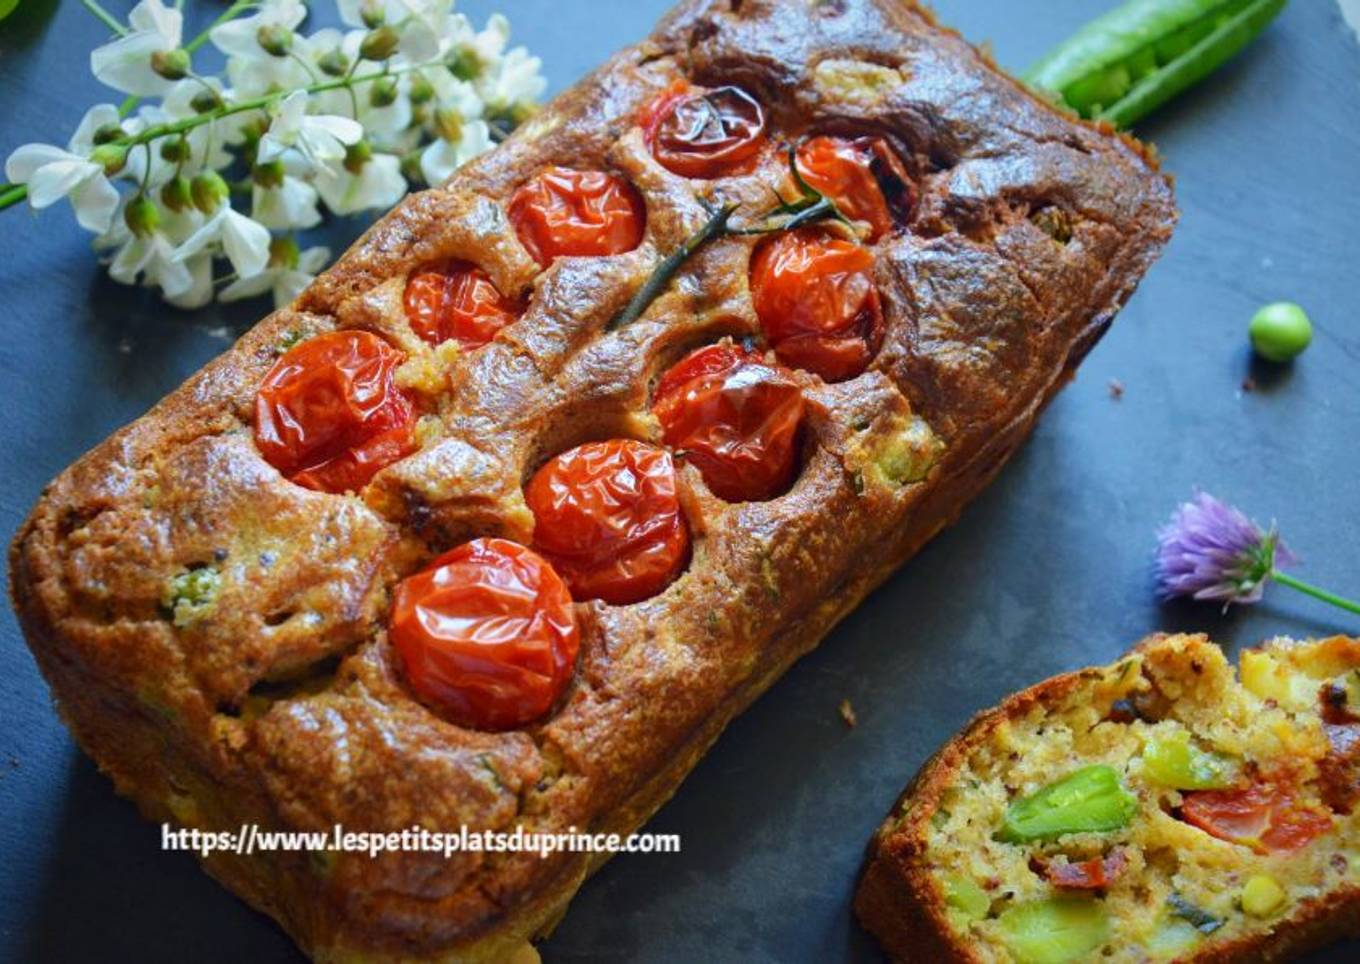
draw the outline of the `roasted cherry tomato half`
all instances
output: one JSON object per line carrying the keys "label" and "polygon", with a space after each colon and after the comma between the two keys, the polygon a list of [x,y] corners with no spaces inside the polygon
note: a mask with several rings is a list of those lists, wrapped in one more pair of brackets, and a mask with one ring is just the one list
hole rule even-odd
{"label": "roasted cherry tomato half", "polygon": [[438,706],[448,718],[465,727],[483,730],[501,730],[526,724],[548,712],[572,678],[579,645],[579,634],[569,590],[549,563],[529,549],[506,539],[476,539],[443,554],[424,570],[401,581],[396,590],[389,632],[411,686],[421,698]]}
{"label": "roasted cherry tomato half", "polygon": [[466,261],[453,260],[424,266],[410,276],[405,287],[404,298],[405,314],[414,331],[425,341],[435,345],[454,339],[463,350],[475,349],[491,341],[500,329],[518,319],[520,308],[514,301],[501,294],[484,270]]}
{"label": "roasted cherry tomato half", "polygon": [[711,492],[731,502],[767,500],[789,489],[796,468],[798,438],[805,407],[801,388],[784,367],[766,363],[761,356],[727,341],[695,350],[667,371],[658,384],[652,408],[663,428],[665,442],[698,468]]}
{"label": "roasted cherry tomato half", "polygon": [[379,470],[415,450],[415,408],[412,398],[394,384],[394,372],[405,356],[371,331],[347,330],[317,335],[290,348],[267,374],[256,396],[255,439],[263,457],[293,482],[309,488],[335,493],[361,489]]}
{"label": "roasted cherry tomato half", "polygon": [[796,161],[799,173],[809,185],[834,201],[840,211],[850,219],[867,223],[871,229],[871,240],[877,240],[908,220],[915,202],[915,189],[899,158],[881,137],[863,137],[852,140],[828,136],[818,136],[804,142],[797,148]]}
{"label": "roasted cherry tomato half", "polygon": [[525,490],[526,500],[535,517],[534,545],[560,572],[577,600],[600,599],[613,604],[628,604],[656,594],[676,577],[688,560],[690,542],[688,528],[679,503],[673,461],[668,451],[639,441],[618,439],[582,445],[554,457],[533,476]]}
{"label": "roasted cherry tomato half", "polygon": [[1181,811],[1184,820],[1216,837],[1251,847],[1260,852],[1288,852],[1296,850],[1332,828],[1332,817],[1325,810],[1299,801],[1289,789],[1258,781],[1245,789],[1197,791],[1184,793]]}
{"label": "roasted cherry tomato half", "polygon": [[813,229],[805,228],[776,235],[757,248],[750,267],[750,285],[755,309],[765,334],[780,360],[791,366],[811,371],[832,382],[845,380],[863,372],[882,343],[883,319],[878,289],[872,278],[873,257],[867,248]]}
{"label": "roasted cherry tomato half", "polygon": [[602,171],[583,171],[550,166],[517,190],[509,203],[509,217],[522,244],[541,266],[546,267],[558,256],[596,256],[622,253],[635,249],[642,240],[646,217],[645,204],[633,185],[616,176]]}
{"label": "roasted cherry tomato half", "polygon": [[683,81],[674,84],[649,105],[642,117],[645,141],[657,161],[672,172],[687,177],[705,179],[749,171],[766,140],[764,110],[758,102],[742,89],[731,85],[709,90],[692,87]]}

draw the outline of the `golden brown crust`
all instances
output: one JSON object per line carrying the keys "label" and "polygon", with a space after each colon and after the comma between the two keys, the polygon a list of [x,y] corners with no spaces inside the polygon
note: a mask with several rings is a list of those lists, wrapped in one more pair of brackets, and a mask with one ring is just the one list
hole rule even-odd
{"label": "golden brown crust", "polygon": [[[892,960],[905,963],[950,961],[965,964],[994,959],[981,955],[975,942],[965,940],[951,920],[926,850],[930,825],[947,790],[956,787],[967,759],[991,741],[994,732],[1039,710],[1060,706],[1088,688],[1093,676],[1109,671],[1094,667],[1055,676],[1010,696],[996,707],[980,712],[923,765],[894,804],[887,818],[872,837],[853,905],[858,919],[881,943]],[[1196,964],[1287,960],[1345,937],[1360,937],[1360,886],[1350,884],[1302,901],[1271,929],[1230,940],[1210,941],[1193,953],[1175,960]],[[1154,633],[1129,651],[1133,655],[1182,639],[1190,646],[1212,646],[1205,636],[1177,637]],[[1336,637],[1319,645],[1344,648],[1352,662],[1360,662],[1360,641]]]}
{"label": "golden brown crust", "polygon": [[[78,741],[149,816],[207,828],[327,828],[634,829],[667,798],[724,725],[906,557],[951,520],[1022,442],[1040,411],[1112,319],[1168,236],[1175,217],[1168,185],[1136,145],[1064,117],[997,72],[913,4],[886,0],[688,0],[648,40],[619,54],[443,187],[413,196],[376,225],[290,308],[274,313],[135,424],[117,433],[53,481],[11,548],[12,593],[26,636]],[[653,163],[632,120],[640,106],[677,77],[744,84],[771,108],[773,127],[789,138],[808,130],[878,132],[897,146],[923,197],[908,230],[875,246],[889,332],[872,370],[839,386],[806,377],[810,414],[806,466],[791,493],[769,502],[728,505],[712,497],[692,467],[681,474],[696,549],[688,572],[658,597],[630,607],[580,605],[583,656],[559,712],[524,730],[491,735],[457,728],[412,698],[396,670],[383,630],[389,588],[434,552],[476,534],[529,540],[533,528],[519,485],[546,454],[603,435],[657,436],[646,400],[654,376],[686,349],[724,334],[758,333],[746,284],[749,239],[724,239],[700,253],[641,320],[613,334],[602,331],[656,261],[707,218],[690,183]],[[341,856],[322,863],[301,854],[210,857],[209,872],[269,914],[317,958],[494,959],[553,922],[596,861],[576,855]],[[254,452],[250,431],[253,393],[285,340],[339,326],[378,330],[413,357],[401,373],[438,414],[418,453],[380,473],[360,496],[323,495],[288,484]],[[519,182],[552,163],[613,169],[632,180],[648,203],[647,234],[639,250],[610,258],[564,259],[540,274],[507,225],[503,203]],[[416,339],[399,310],[405,275],[427,259],[464,256],[484,266],[503,291],[530,294],[527,315],[484,349],[449,360]],[[213,616],[175,626],[160,604],[167,580],[195,565],[214,565],[223,577]],[[753,173],[713,185],[728,198],[761,208],[782,161],[775,156]],[[1061,243],[1043,229],[1045,210],[1059,210],[1072,235]],[[883,468],[906,463],[924,474],[904,479]]]}

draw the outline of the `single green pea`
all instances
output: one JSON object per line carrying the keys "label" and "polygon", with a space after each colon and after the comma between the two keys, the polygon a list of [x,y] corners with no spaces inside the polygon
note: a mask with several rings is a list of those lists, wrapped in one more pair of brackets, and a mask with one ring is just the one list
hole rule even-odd
{"label": "single green pea", "polygon": [[1249,334],[1254,350],[1262,357],[1270,361],[1280,363],[1291,361],[1308,347],[1312,339],[1312,326],[1308,315],[1299,305],[1288,302],[1276,302],[1259,309],[1250,321]]}

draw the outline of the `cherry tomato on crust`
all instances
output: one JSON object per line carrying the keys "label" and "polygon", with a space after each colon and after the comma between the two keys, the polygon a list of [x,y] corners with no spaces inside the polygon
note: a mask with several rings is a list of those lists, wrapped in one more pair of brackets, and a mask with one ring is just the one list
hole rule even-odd
{"label": "cherry tomato on crust", "polygon": [[758,247],[750,265],[750,284],[755,309],[765,334],[780,360],[791,366],[811,371],[832,382],[845,380],[863,372],[879,348],[883,334],[883,318],[878,290],[871,276],[873,256],[866,248],[810,228],[778,234]]}
{"label": "cherry tomato on crust", "polygon": [[286,352],[266,375],[256,396],[255,439],[263,457],[293,482],[308,488],[335,493],[361,489],[379,470],[415,450],[415,407],[410,397],[394,384],[394,371],[405,356],[372,332],[345,329],[304,340]]}
{"label": "cherry tomato on crust", "polygon": [[453,260],[424,266],[410,276],[405,287],[404,298],[405,314],[413,329],[424,341],[436,345],[453,338],[465,350],[471,350],[490,342],[500,329],[517,320],[520,306],[500,293],[484,270],[468,262]]}
{"label": "cherry tomato on crust", "polygon": [[700,470],[711,492],[731,502],[765,500],[787,491],[796,469],[798,437],[805,409],[801,388],[782,366],[768,364],[758,355],[728,342],[699,347],[667,371],[658,384],[652,410],[663,426],[665,444],[680,451]]}
{"label": "cherry tomato on crust", "polygon": [[749,171],[766,140],[764,111],[760,104],[746,92],[738,87],[726,86],[710,90],[692,87],[684,82],[677,82],[660,95],[643,113],[644,138],[655,159],[670,171],[685,177],[706,179]]}
{"label": "cherry tomato on crust", "polygon": [[411,686],[421,698],[438,705],[453,722],[474,729],[501,730],[523,725],[547,713],[571,680],[580,643],[570,592],[552,567],[536,553],[516,543],[494,538],[473,540],[442,555],[422,571],[401,581],[396,590],[389,632]]}
{"label": "cherry tomato on crust", "polygon": [[1196,791],[1184,793],[1181,813],[1186,821],[1216,837],[1251,847],[1259,852],[1291,852],[1332,828],[1332,817],[1325,811],[1300,802],[1289,789],[1258,782],[1245,789]]}
{"label": "cherry tomato on crust", "polygon": [[556,257],[612,255],[632,250],[641,242],[646,217],[645,204],[633,185],[615,175],[598,171],[582,171],[550,166],[517,190],[509,203],[509,217],[522,244],[540,266],[547,267]]}
{"label": "cherry tomato on crust", "polygon": [[666,450],[638,441],[618,439],[582,445],[554,457],[535,474],[525,489],[526,500],[535,517],[534,547],[560,572],[577,600],[600,599],[613,604],[629,604],[656,594],[675,578],[689,559],[689,530],[679,505],[673,460]]}
{"label": "cherry tomato on crust", "polygon": [[797,148],[796,161],[799,172],[809,185],[834,201],[840,211],[851,219],[868,223],[872,231],[871,240],[877,240],[908,219],[915,202],[915,190],[899,158],[881,137],[865,137],[849,140],[837,137],[819,136],[806,141]]}

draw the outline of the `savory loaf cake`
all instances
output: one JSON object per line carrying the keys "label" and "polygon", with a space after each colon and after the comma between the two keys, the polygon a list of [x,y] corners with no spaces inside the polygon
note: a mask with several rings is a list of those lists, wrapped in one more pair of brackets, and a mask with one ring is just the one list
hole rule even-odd
{"label": "savory loaf cake", "polygon": [[1360,640],[1342,637],[1306,642],[1278,639],[1242,655],[1240,681],[1220,650],[1201,636],[1155,636],[1112,665],[1061,675],[1026,689],[978,716],[925,765],[874,838],[855,904],[859,917],[897,960],[1060,964],[1067,961],[1232,961],[1284,959],[1345,935],[1360,935]]}
{"label": "savory loaf cake", "polygon": [[[446,184],[407,198],[289,307],[272,314],[150,412],[79,460],[50,485],[11,549],[12,594],[30,645],[78,742],[149,817],[195,828],[378,831],[632,831],[659,807],[727,723],[992,479],[1106,327],[1169,236],[1175,216],[1169,185],[1137,143],[1057,113],[914,4],[896,0],[691,0]],[[226,885],[274,918],[316,959],[492,960],[548,929],[603,854],[216,852],[203,862]]]}

